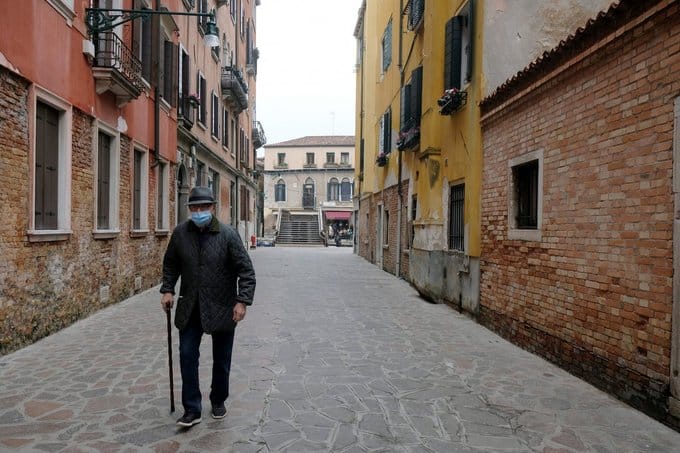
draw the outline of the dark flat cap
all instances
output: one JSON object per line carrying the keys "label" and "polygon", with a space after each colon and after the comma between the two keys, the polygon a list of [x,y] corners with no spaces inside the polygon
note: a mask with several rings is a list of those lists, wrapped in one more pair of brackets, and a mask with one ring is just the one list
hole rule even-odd
{"label": "dark flat cap", "polygon": [[199,186],[193,188],[190,193],[187,204],[188,206],[193,205],[210,204],[214,204],[216,203],[211,190],[207,187]]}

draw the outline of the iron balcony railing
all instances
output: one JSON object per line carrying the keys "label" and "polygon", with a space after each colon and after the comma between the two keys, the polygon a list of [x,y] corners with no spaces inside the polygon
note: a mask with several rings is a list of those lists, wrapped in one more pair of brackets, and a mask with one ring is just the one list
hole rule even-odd
{"label": "iron balcony railing", "polygon": [[95,42],[96,49],[93,63],[93,67],[114,69],[130,82],[136,91],[136,93],[131,93],[132,97],[137,98],[145,88],[145,84],[142,77],[142,64],[114,31],[106,31],[98,33]]}
{"label": "iron balcony railing", "polygon": [[252,139],[254,148],[260,148],[266,144],[266,139],[263,127],[259,121],[253,121],[252,134]]}
{"label": "iron balcony railing", "polygon": [[415,30],[421,23],[423,18],[425,1],[423,0],[410,0],[408,7],[408,30]]}
{"label": "iron balcony railing", "polygon": [[221,82],[222,94],[223,100],[235,110],[235,111],[240,112],[248,108],[248,87],[240,71],[236,68],[228,66],[224,66],[222,71]]}

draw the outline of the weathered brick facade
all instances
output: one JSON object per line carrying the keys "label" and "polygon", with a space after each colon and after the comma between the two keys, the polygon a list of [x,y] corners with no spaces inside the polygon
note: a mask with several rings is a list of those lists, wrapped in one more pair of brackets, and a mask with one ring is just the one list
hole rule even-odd
{"label": "weathered brick facade", "polygon": [[[27,232],[29,221],[29,182],[28,82],[0,66],[0,198],[6,219],[0,226],[0,354],[7,353],[56,331],[97,310],[157,284],[160,279],[161,260],[169,235],[154,233],[155,218],[149,217],[150,232],[133,238],[130,233],[131,215],[132,141],[121,135],[120,164],[120,233],[110,239],[93,239],[94,209],[93,118],[74,108],[72,131],[72,152],[71,235],[67,241],[29,242]],[[155,212],[155,170],[149,169],[149,210]],[[174,211],[174,190],[170,191],[171,224]],[[170,188],[174,187],[174,169],[170,168]]]}
{"label": "weathered brick facade", "polygon": [[[363,199],[360,204],[358,235],[358,254],[372,263],[376,264],[377,228],[377,219],[380,203],[388,214],[387,228],[388,232],[388,245],[383,248],[382,269],[395,275],[407,278],[409,274],[409,240],[408,201],[407,196],[403,195],[401,219],[401,247],[397,248],[398,228],[398,209],[399,205],[398,186],[394,185],[378,193],[373,194]],[[401,189],[404,194],[408,187],[408,181],[403,181]],[[399,264],[397,262],[397,249],[402,251]],[[400,269],[397,275],[397,264]]]}
{"label": "weathered brick facade", "polygon": [[[678,425],[666,412],[670,373],[673,258],[673,103],[680,93],[680,4],[676,3],[647,19],[622,25],[616,37],[603,32],[592,47],[582,46],[569,62],[562,61],[531,76],[522,93],[487,111],[483,119],[484,164],[482,202],[481,322],[522,347],[539,354],[660,419]],[[533,152],[543,153],[542,224],[540,240],[509,240],[508,235],[508,202],[511,171],[508,160]]]}

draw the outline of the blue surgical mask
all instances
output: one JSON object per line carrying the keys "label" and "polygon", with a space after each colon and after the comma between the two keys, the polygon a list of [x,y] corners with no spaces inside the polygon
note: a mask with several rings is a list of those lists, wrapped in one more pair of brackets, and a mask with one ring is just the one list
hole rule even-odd
{"label": "blue surgical mask", "polygon": [[203,211],[191,212],[191,219],[195,224],[195,225],[199,227],[203,227],[207,225],[211,221],[212,217],[212,213],[208,210],[209,211]]}

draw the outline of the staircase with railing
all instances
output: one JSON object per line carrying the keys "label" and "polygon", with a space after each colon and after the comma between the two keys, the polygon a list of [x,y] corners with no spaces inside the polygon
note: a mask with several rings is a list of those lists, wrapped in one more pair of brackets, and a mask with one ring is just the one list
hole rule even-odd
{"label": "staircase with railing", "polygon": [[324,245],[323,239],[320,235],[318,213],[308,214],[297,214],[293,215],[286,211],[283,211],[281,216],[279,228],[276,240],[276,245],[320,246]]}

